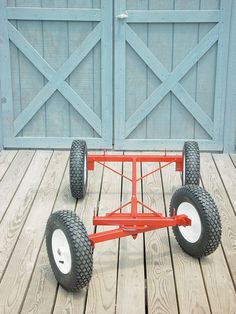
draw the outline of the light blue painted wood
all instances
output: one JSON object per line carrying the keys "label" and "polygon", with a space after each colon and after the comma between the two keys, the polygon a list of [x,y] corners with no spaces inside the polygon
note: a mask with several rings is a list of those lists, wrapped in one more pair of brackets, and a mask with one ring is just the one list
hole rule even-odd
{"label": "light blue painted wood", "polygon": [[[14,122],[15,130],[5,137],[5,144],[11,146],[30,147],[35,137],[41,147],[49,145],[60,142],[59,147],[71,142],[70,136],[89,138],[89,145],[99,148],[103,147],[108,148],[112,145],[112,60],[112,3],[107,0],[103,0],[101,5],[100,0],[77,0],[72,3],[62,0],[50,1],[46,0],[40,1],[25,0],[24,4],[28,9],[22,8],[8,9],[8,18],[19,18],[19,21],[8,24],[10,39],[20,50],[20,63],[23,59],[25,64],[32,64],[31,69],[37,69],[37,74],[45,76],[44,86],[28,103],[25,97],[21,100],[26,106],[18,111]],[[89,26],[88,33],[78,46],[74,46],[73,52],[70,48],[70,41],[74,39],[70,36],[71,25],[77,26],[75,34],[77,38],[81,31],[81,25]],[[40,33],[43,39],[40,47],[31,44],[20,34],[22,29],[27,40],[29,32],[36,30],[35,25],[41,25],[41,29],[37,31],[37,37]],[[40,111],[45,113],[44,126],[45,134],[36,134],[37,128],[41,123],[37,117]],[[78,132],[72,135],[72,124],[74,115],[80,116],[84,123],[79,125]],[[73,90],[70,84],[77,69],[77,79],[81,80],[80,93]],[[12,5],[22,6],[22,0],[16,0],[18,4],[12,3]],[[21,25],[20,33],[16,29],[17,24]],[[101,94],[97,92],[98,86],[103,90]],[[102,63],[102,72],[100,72],[100,58]],[[36,72],[32,74],[32,82],[35,78]],[[55,18],[58,9],[59,19]],[[74,7],[67,10],[66,5]],[[26,79],[30,85],[29,77],[25,76]],[[36,125],[36,129],[32,128],[32,124]],[[29,17],[32,12],[32,21]],[[56,136],[62,139],[55,140]],[[28,31],[26,25],[30,25]],[[12,139],[14,135],[19,137]],[[32,8],[33,5],[39,9]],[[82,69],[87,70],[85,74]],[[100,24],[96,25],[101,20]]]}
{"label": "light blue painted wood", "polygon": [[117,16],[125,11],[126,7],[126,0],[114,1],[114,14],[115,18],[114,25],[115,40],[114,45],[115,43],[114,60],[115,58],[114,67],[114,78],[115,82],[114,93],[115,109],[114,107],[115,112],[114,125],[115,132],[114,133],[114,139],[116,147],[121,147],[123,140],[125,137],[125,132],[124,125],[123,121],[125,121],[125,103],[126,99],[125,94],[125,76],[126,72],[125,57],[126,53],[125,34],[125,26],[124,21],[118,19]]}
{"label": "light blue painted wood", "polygon": [[225,110],[224,129],[224,152],[226,153],[235,152],[236,136],[236,60],[235,56],[236,48],[236,2],[234,1],[232,2],[231,15],[230,40],[229,47],[228,68],[228,71],[226,89],[226,98],[225,102],[226,106]]}
{"label": "light blue painted wood", "polygon": [[[125,119],[127,120],[140,105],[149,96],[148,83],[148,67],[130,45],[126,45],[126,58],[125,62],[126,66],[126,85],[125,92],[126,96],[125,113]],[[148,44],[148,25],[146,24],[136,23],[131,26],[134,31],[143,43]],[[129,139],[144,138],[146,137],[147,122],[145,118],[128,136]],[[127,9],[131,10],[138,7],[140,10],[144,10],[148,9],[148,0],[136,0],[127,4]],[[136,87],[139,86],[139,88]]]}
{"label": "light blue painted wood", "polygon": [[[149,150],[158,150],[162,151],[166,149],[168,150],[172,150],[177,151],[177,150],[182,151],[183,146],[185,141],[186,141],[190,140],[189,139],[184,137],[181,139],[167,139],[169,140],[163,139],[144,139],[146,140],[140,139],[128,139],[124,141],[118,145],[116,145],[116,149],[119,150],[142,150],[140,151]],[[207,151],[222,151],[223,147],[223,145],[220,146],[219,143],[213,140],[200,140],[202,141],[198,141],[200,149],[200,150]]]}
{"label": "light blue painted wood", "polygon": [[218,47],[217,60],[216,80],[215,95],[214,119],[215,123],[215,138],[219,141],[223,141],[224,118],[225,105],[224,107],[226,96],[226,90],[227,72],[228,50],[229,39],[230,31],[230,19],[231,15],[232,1],[228,0],[229,1],[221,1],[221,19],[220,23]]}
{"label": "light blue painted wood", "polygon": [[[63,20],[61,21],[49,21],[45,20],[47,21],[42,21],[43,48],[43,57],[46,61],[57,72],[61,67],[65,63],[69,56],[68,51],[68,37],[67,22]],[[52,96],[46,101],[44,105],[46,116],[45,126],[46,130],[46,137],[64,137],[69,136],[70,131],[69,120],[69,103],[58,90],[55,90]],[[67,6],[67,0],[54,0],[53,2],[50,0],[41,0],[42,8],[47,10],[48,7],[54,6],[54,10],[60,9]],[[56,82],[55,78],[52,78],[52,82]],[[58,72],[58,79],[60,75]]]}
{"label": "light blue painted wood", "polygon": [[[115,14],[122,13],[127,11],[128,17],[118,24],[123,26],[129,24],[131,29],[127,27],[125,39],[120,37],[115,38],[117,52],[121,44],[128,54],[123,56],[124,60],[118,56],[119,64],[125,65],[125,72],[119,77],[116,72],[115,90],[119,89],[124,95],[122,99],[115,98],[115,106],[119,104],[115,116],[120,129],[125,129],[125,135],[117,132],[115,138],[115,148],[120,149],[137,149],[142,146],[150,149],[154,142],[158,148],[163,142],[162,137],[166,139],[169,146],[174,147],[171,140],[176,138],[177,148],[187,138],[196,138],[200,144],[204,142],[204,149],[208,144],[209,149],[221,150],[223,146],[223,137],[215,132],[216,128],[223,119],[223,112],[217,114],[218,122],[213,114],[216,110],[214,93],[216,88],[215,83],[215,70],[219,65],[219,57],[216,65],[216,54],[219,37],[222,41],[222,36],[220,32],[223,7],[228,8],[228,2],[223,0],[224,6],[219,6],[219,0],[191,0],[187,2],[182,0],[174,0],[170,3],[159,1],[151,5],[149,0],[145,9],[146,1],[135,1],[127,0],[127,5],[122,7],[122,12],[115,12]],[[165,34],[168,42],[171,37],[171,28],[173,33],[173,45],[168,44],[172,51],[173,72],[169,73],[171,62],[166,66],[167,72],[161,72],[162,61],[156,66],[154,60],[162,60],[162,56],[157,56],[151,43],[159,41],[159,35],[156,31],[156,38],[149,35],[152,24],[156,29],[161,25],[167,25],[168,32]],[[161,118],[169,125],[169,116],[171,116],[171,134],[163,121],[162,129],[166,132],[159,132],[158,128],[161,124],[157,118],[160,109],[167,114]],[[187,61],[184,65],[190,65],[175,82],[173,79],[180,69],[179,64],[187,53]],[[131,71],[138,87],[134,92],[128,89],[127,80]],[[137,55],[141,57],[144,63],[149,65],[146,76],[146,84],[144,78],[145,69],[142,76],[138,71],[141,66],[140,59],[137,59]],[[205,43],[202,48],[208,47],[191,62],[191,55],[196,57],[194,47],[202,43],[204,38]],[[133,44],[128,38],[130,29],[138,40],[136,51]],[[136,105],[146,87],[147,96],[144,102],[137,107]],[[167,74],[170,86],[166,86],[164,82],[160,85],[157,77],[165,81]],[[129,102],[127,97],[134,97],[133,113]],[[222,50],[227,52],[227,44],[225,39],[221,45]],[[132,59],[128,59],[132,48],[137,54]],[[120,90],[122,78],[126,80],[124,91]],[[226,61],[220,56],[221,61],[226,69]],[[226,107],[223,99],[220,107]],[[169,111],[171,99],[173,108]],[[144,34],[140,30],[138,26],[142,26]],[[155,95],[155,91],[160,98],[155,99]],[[142,47],[146,45],[147,50],[143,51]],[[170,90],[175,97],[168,95]],[[166,104],[165,112],[163,104],[164,100]],[[189,11],[188,17],[183,14]],[[207,72],[204,78],[204,67]],[[150,49],[152,57],[147,53]],[[121,43],[120,39],[126,41]],[[154,48],[158,50],[157,44]],[[160,76],[164,74],[164,78]],[[156,86],[156,90],[152,89]],[[149,102],[151,98],[151,106]]]}
{"label": "light blue painted wood", "polygon": [[[180,24],[174,24],[173,52],[173,70],[183,59],[198,43],[198,26],[196,23],[192,23],[186,26],[186,23]],[[171,125],[171,138],[175,138],[178,139],[184,136],[188,138],[194,138],[194,118],[190,112],[185,108],[177,95],[174,94],[172,98],[171,110],[172,114]],[[191,98],[195,100],[195,92],[196,88],[195,84],[196,78],[196,64],[194,64],[188,72],[184,76],[180,81],[181,86],[191,95]],[[187,2],[187,4],[185,0],[175,0],[175,9],[178,10],[192,9],[197,10],[199,9],[199,1],[191,0]]]}
{"label": "light blue painted wood", "polygon": [[[213,45],[205,55],[199,61],[196,65],[197,66],[196,73],[196,83],[195,96],[196,100],[213,122],[214,105],[215,83],[216,68],[217,56],[217,50],[218,42]],[[199,10],[205,10],[220,9],[220,0],[201,0]],[[199,139],[210,139],[209,135],[206,132],[195,120],[194,123],[194,138]],[[214,25],[214,23],[202,23],[198,25],[198,35],[199,41]]]}
{"label": "light blue painted wood", "polygon": [[[32,66],[31,62],[18,50],[18,54],[17,58],[18,63],[19,79],[19,84],[18,88],[20,96],[20,110],[17,115],[26,108],[27,104],[32,100],[44,85],[44,77],[36,68]],[[33,21],[35,22],[27,21],[16,21],[16,27],[20,33],[24,36],[38,52],[39,54],[43,54],[43,41],[41,29],[42,25],[40,21]],[[45,113],[42,107],[36,114],[33,119],[29,121],[18,135],[19,136],[45,136],[46,132],[45,127]],[[24,6],[27,1],[21,0],[15,0],[15,5],[19,7]],[[41,0],[37,0],[31,5],[37,6],[41,4]]]}
{"label": "light blue painted wood", "polygon": [[130,23],[148,23],[163,23],[184,23],[193,23],[218,22],[220,19],[220,11],[218,10],[174,10],[173,11],[167,10],[127,10],[128,15],[127,22]]}
{"label": "light blue painted wood", "polygon": [[[76,93],[80,95],[92,110],[94,111],[94,71],[94,57],[93,59],[94,50],[98,45],[100,54],[100,42],[98,42],[94,48],[89,53],[81,63],[72,73],[68,78],[70,86],[74,89]],[[70,55],[83,41],[93,29],[97,23],[87,22],[78,22],[80,23],[68,22],[69,48]],[[71,131],[71,136],[88,136],[101,137],[87,122],[82,116],[75,111],[73,106],[70,111]],[[71,0],[67,3],[69,7],[92,8],[93,6],[93,0]],[[100,119],[101,119],[101,115],[98,115]]]}
{"label": "light blue painted wood", "polygon": [[10,20],[34,20],[39,21],[37,20],[56,21],[101,21],[101,10],[97,9],[89,9],[55,8],[36,8],[38,9],[32,8],[7,8],[7,18]]}
{"label": "light blue painted wood", "polygon": [[105,143],[103,139],[99,138],[93,138],[85,136],[86,137],[80,136],[76,137],[72,137],[74,138],[66,137],[28,137],[22,138],[18,137],[14,138],[4,138],[4,143],[5,147],[31,148],[38,148],[49,149],[53,148],[58,149],[67,149],[71,148],[72,140],[77,139],[82,139],[86,140],[87,145],[89,149],[100,149],[109,148],[108,144]]}
{"label": "light blue painted wood", "polygon": [[101,35],[100,24],[97,25],[95,29],[91,32],[79,48],[77,48],[67,61],[63,64],[59,70],[55,71],[38,53],[23,37],[20,33],[16,31],[14,27],[9,24],[9,32],[10,38],[14,43],[30,60],[49,80],[49,81],[39,92],[25,109],[17,118],[14,122],[14,134],[17,134],[42,106],[55,91],[57,89],[68,99],[77,111],[82,114],[89,124],[93,126],[97,133],[101,135],[101,121],[85,103],[82,98],[73,91],[64,80],[83,59],[99,40]]}
{"label": "light blue painted wood", "polygon": [[176,84],[191,68],[202,56],[218,39],[218,25],[216,25],[199,43],[196,47],[191,50],[185,58],[175,69],[169,76],[143,103],[130,118],[126,121],[126,136],[132,132],[137,126],[155,107],[159,102]]}
{"label": "light blue painted wood", "polygon": [[[156,75],[158,77],[163,81],[167,80],[169,78],[170,74],[159,61],[152,53],[138,36],[128,27],[126,30],[126,39],[133,48]],[[213,135],[213,122],[205,113],[201,108],[189,94],[182,86],[182,85],[178,83],[171,89],[185,107],[202,126],[212,137]]]}
{"label": "light blue painted wood", "polygon": [[[173,23],[152,23],[148,25],[148,47],[153,54],[159,61],[164,68],[170,73],[172,69],[172,54],[173,32]],[[170,138],[170,128],[171,112],[170,107],[172,95],[171,93],[168,93],[146,118],[147,122],[147,131],[146,138],[153,139],[166,139]],[[149,10],[174,10],[174,4],[173,0],[163,1],[149,0]],[[153,70],[148,69],[148,96],[160,85],[161,81],[157,82],[156,75],[153,74]]]}
{"label": "light blue painted wood", "polygon": [[112,119],[112,74],[112,68],[111,66],[113,61],[112,54],[112,33],[111,31],[113,26],[112,11],[112,1],[106,0],[101,0],[102,20],[103,21],[102,26],[101,51],[102,49],[101,62],[101,82],[102,90],[101,97],[103,106],[102,107],[102,121],[106,121],[106,123],[102,125],[103,129],[104,139],[107,144],[111,146],[113,141],[112,136],[113,136],[112,131],[113,122]]}
{"label": "light blue painted wood", "polygon": [[0,36],[1,40],[0,45],[0,77],[2,93],[1,98],[2,113],[3,119],[3,123],[4,137],[7,136],[9,137],[13,132],[13,108],[12,89],[11,78],[10,57],[10,53],[8,37],[7,23],[6,10],[6,0],[0,2]]}

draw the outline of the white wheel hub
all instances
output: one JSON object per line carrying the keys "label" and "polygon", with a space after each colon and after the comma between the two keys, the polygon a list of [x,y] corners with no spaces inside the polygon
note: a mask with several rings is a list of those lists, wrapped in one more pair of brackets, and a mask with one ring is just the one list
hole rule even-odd
{"label": "white wheel hub", "polygon": [[53,233],[51,242],[52,246],[53,256],[56,264],[58,268],[63,274],[67,274],[70,272],[72,264],[71,255],[69,244],[66,237],[64,233],[61,229],[56,229]]}
{"label": "white wheel hub", "polygon": [[197,242],[199,240],[202,230],[202,226],[200,217],[197,210],[191,203],[187,202],[182,202],[179,206],[177,210],[178,215],[186,214],[191,220],[191,226],[179,226],[179,230],[182,235],[188,242],[193,243]]}

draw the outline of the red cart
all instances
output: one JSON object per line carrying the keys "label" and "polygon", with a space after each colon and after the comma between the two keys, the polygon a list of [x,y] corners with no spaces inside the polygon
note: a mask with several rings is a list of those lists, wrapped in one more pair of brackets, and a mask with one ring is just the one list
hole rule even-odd
{"label": "red cart", "polygon": [[[96,243],[127,236],[131,236],[135,239],[138,234],[152,230],[171,226],[175,236],[181,248],[191,256],[198,258],[208,255],[215,251],[221,240],[221,223],[218,209],[209,193],[199,186],[200,176],[200,154],[198,145],[195,141],[185,142],[182,155],[128,155],[88,154],[86,142],[81,140],[75,140],[72,144],[70,155],[70,185],[72,196],[79,200],[85,196],[89,171],[94,170],[95,162],[99,164],[121,176],[132,184],[132,193],[130,201],[115,209],[103,216],[97,216],[94,212],[93,225],[104,225],[115,226],[115,229],[88,235],[83,223],[74,212],[65,210],[55,212],[49,217],[46,229],[46,243],[49,260],[57,281],[68,291],[76,291],[87,285],[91,279],[93,266],[93,251]],[[170,207],[170,216],[166,217],[156,211],[137,199],[136,187],[138,182],[148,176],[173,163],[175,164],[175,170],[182,173],[182,187],[177,190],[172,197]],[[132,179],[109,167],[110,162],[127,162],[132,163]],[[158,168],[137,178],[136,165],[144,162],[150,162],[157,163]],[[145,208],[148,212],[138,212],[138,206]],[[130,212],[123,213],[122,209],[130,206]]]}

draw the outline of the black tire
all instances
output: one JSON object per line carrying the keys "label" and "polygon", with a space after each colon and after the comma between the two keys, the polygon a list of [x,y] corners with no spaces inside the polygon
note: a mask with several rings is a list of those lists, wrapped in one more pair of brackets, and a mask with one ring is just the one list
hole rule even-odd
{"label": "black tire", "polygon": [[[176,226],[172,228],[176,239],[180,246],[185,252],[194,257],[199,258],[206,256],[214,252],[217,248],[220,242],[222,229],[220,217],[218,210],[212,198],[209,193],[199,186],[193,185],[191,186],[185,186],[178,189],[172,197],[170,207],[170,215],[173,216],[175,209],[177,215],[182,214],[191,215],[191,212],[195,213],[194,219],[192,219],[192,227],[182,227]],[[186,207],[186,202],[189,203]],[[200,228],[195,228],[200,225]],[[186,229],[191,228],[193,229]]]}
{"label": "black tire", "polygon": [[[71,211],[62,210],[54,213],[48,219],[46,230],[46,241],[47,251],[50,263],[55,276],[60,285],[68,291],[74,292],[80,290],[88,284],[92,276],[93,262],[93,251],[85,228],[83,224],[75,213]],[[58,235],[58,231],[63,233],[67,241],[71,258],[69,263],[63,254],[63,246],[62,249],[62,253],[59,245],[57,249],[57,243],[55,239],[56,232]],[[69,267],[65,270],[59,268],[60,262],[64,266]],[[60,257],[61,261],[58,260]]]}
{"label": "black tire", "polygon": [[182,181],[182,185],[199,185],[200,177],[200,153],[198,143],[194,141],[189,141],[184,143],[183,152],[183,164]]}
{"label": "black tire", "polygon": [[77,199],[81,199],[85,197],[87,186],[88,171],[87,168],[87,146],[85,141],[79,140],[74,140],[72,143],[70,154],[70,187],[72,196]]}

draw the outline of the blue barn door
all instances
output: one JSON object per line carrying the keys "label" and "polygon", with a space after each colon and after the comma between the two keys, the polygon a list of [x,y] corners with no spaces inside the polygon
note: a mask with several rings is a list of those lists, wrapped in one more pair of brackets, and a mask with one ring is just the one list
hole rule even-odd
{"label": "blue barn door", "polygon": [[190,138],[198,141],[202,149],[213,150],[223,150],[223,128],[225,101],[225,92],[228,38],[230,21],[230,1],[222,0],[203,1],[199,0],[168,0],[164,1],[148,0],[120,0],[115,2],[115,149],[122,149],[181,149],[184,141]]}
{"label": "blue barn door", "polygon": [[3,147],[39,147],[65,148],[71,145],[72,138],[84,138],[90,148],[112,148],[112,22],[112,2],[108,0],[7,0],[0,3],[0,32],[3,39],[1,47],[1,74],[3,130]]}

